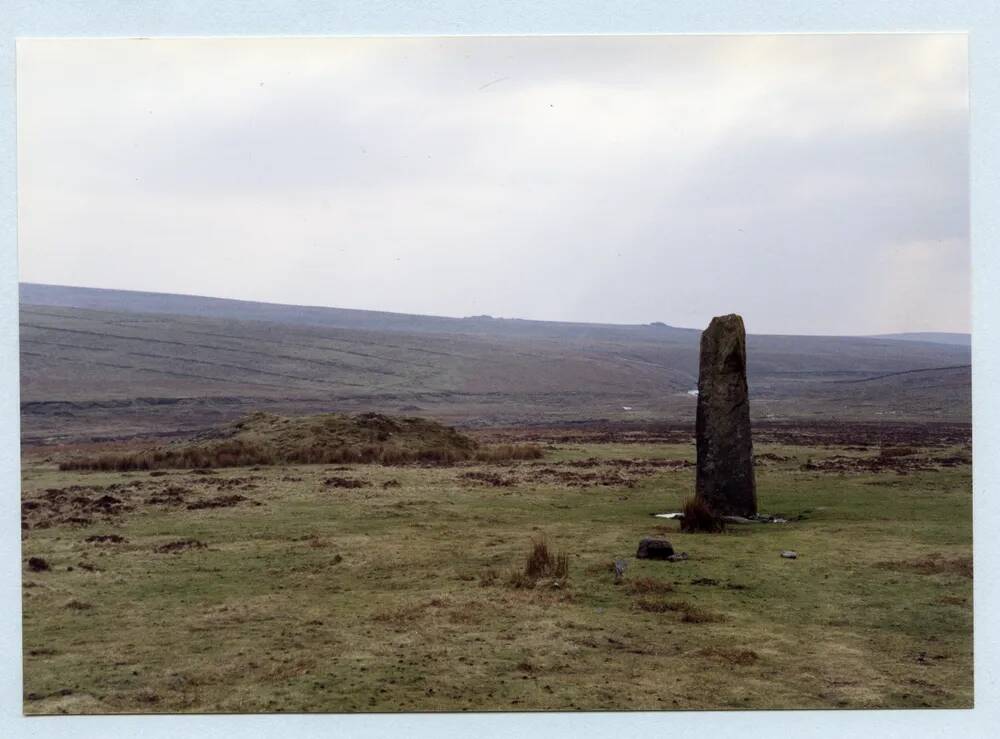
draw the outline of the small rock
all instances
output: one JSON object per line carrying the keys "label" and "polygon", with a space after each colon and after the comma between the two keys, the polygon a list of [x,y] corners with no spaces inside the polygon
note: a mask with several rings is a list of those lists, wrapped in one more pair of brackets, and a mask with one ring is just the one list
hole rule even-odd
{"label": "small rock", "polygon": [[641,540],[638,547],[636,557],[640,559],[660,559],[665,560],[674,555],[674,550],[670,542],[666,540],[645,538]]}
{"label": "small rock", "polygon": [[798,554],[794,551],[789,550],[781,551],[781,557],[789,559],[796,559]]}
{"label": "small rock", "polygon": [[671,561],[684,561],[689,558],[687,552],[680,552],[682,553],[670,555],[667,559]]}

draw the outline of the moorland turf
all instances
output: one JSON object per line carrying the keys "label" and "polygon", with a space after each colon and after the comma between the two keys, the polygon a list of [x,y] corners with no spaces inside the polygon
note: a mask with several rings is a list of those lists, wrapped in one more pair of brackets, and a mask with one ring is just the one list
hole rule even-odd
{"label": "moorland turf", "polygon": [[[760,508],[793,519],[789,523],[730,526],[722,534],[687,534],[652,512],[679,510],[693,490],[693,444],[556,441],[540,460],[390,466],[375,464],[296,465],[144,472],[60,471],[52,453],[28,451],[23,460],[24,709],[27,713],[604,709],[966,707],[972,704],[971,470],[967,443],[909,443],[900,454],[849,444],[756,444]],[[567,556],[568,576],[516,582],[535,541]],[[644,536],[666,537],[690,558],[681,562],[636,560],[635,547]],[[623,582],[615,584],[612,561],[629,559]],[[42,559],[49,569],[28,567],[29,558]],[[778,556],[789,548],[799,554],[794,561]]]}

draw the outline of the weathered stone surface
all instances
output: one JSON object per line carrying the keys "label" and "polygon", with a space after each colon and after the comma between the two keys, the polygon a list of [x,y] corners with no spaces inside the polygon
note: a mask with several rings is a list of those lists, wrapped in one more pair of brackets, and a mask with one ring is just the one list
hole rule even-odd
{"label": "weathered stone surface", "polygon": [[668,559],[674,555],[674,550],[669,541],[657,539],[646,538],[640,541],[636,555],[640,559]]}
{"label": "weathered stone surface", "polygon": [[749,517],[757,513],[757,505],[749,411],[746,365],[746,340],[743,320],[739,315],[732,314],[714,318],[701,337],[696,428],[697,454],[696,494],[717,514]]}

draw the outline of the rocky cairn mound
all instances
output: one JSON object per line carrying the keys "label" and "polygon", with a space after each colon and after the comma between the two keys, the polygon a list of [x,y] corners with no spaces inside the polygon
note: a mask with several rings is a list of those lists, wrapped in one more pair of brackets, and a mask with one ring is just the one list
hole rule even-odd
{"label": "rocky cairn mound", "polygon": [[264,412],[257,412],[234,423],[181,442],[132,453],[103,454],[95,457],[70,459],[60,465],[60,469],[129,470],[146,470],[162,468],[190,469],[263,465],[372,463],[389,464],[425,463],[449,464],[468,460],[530,459],[542,457],[541,448],[531,445],[506,445],[503,449],[483,448],[473,439],[432,420],[410,417],[401,418],[369,413],[352,416],[333,414],[288,418]]}

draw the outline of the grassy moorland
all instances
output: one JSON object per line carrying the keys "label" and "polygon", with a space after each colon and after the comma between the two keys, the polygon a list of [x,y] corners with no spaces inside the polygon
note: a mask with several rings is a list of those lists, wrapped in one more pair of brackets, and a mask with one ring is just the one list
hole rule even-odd
{"label": "grassy moorland", "polygon": [[[967,443],[879,446],[756,443],[761,510],[794,518],[789,523],[732,526],[723,534],[686,534],[651,513],[678,510],[693,488],[693,444],[555,441],[540,460],[426,466],[369,464],[265,466],[212,470],[60,471],[54,457],[28,452],[23,463],[24,708],[27,713],[609,709],[735,709],[758,708],[969,707],[972,703],[971,471]],[[569,555],[568,577],[527,579],[521,573],[533,542],[543,538],[554,552]],[[634,559],[639,538],[663,535],[690,558],[680,563]],[[609,565],[614,558],[628,558],[624,580],[616,585]],[[778,556],[786,548],[799,553],[794,561]]]}
{"label": "grassy moorland", "polygon": [[[262,409],[287,416],[330,411],[420,415],[467,427],[594,421],[694,423],[695,399],[687,393],[697,386],[700,331],[657,324],[629,325],[567,323],[481,317],[447,318],[325,308],[306,308],[184,296],[22,284],[20,313],[21,401],[22,440],[28,444],[73,443],[196,433]],[[970,346],[889,338],[755,335],[748,336],[750,398],[753,419],[949,422],[967,423],[971,415]]]}

